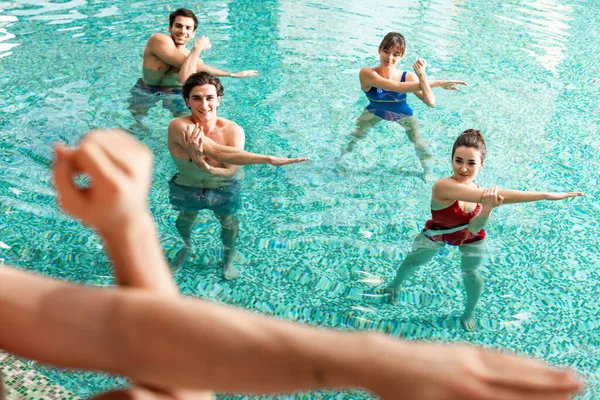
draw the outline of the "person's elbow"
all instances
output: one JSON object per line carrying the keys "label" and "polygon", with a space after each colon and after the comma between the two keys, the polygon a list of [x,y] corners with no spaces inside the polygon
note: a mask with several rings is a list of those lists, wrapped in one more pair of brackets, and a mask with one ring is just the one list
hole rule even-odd
{"label": "person's elbow", "polygon": [[435,108],[436,106],[436,100],[434,99],[424,99],[424,103],[430,108]]}
{"label": "person's elbow", "polygon": [[178,80],[183,84],[188,79],[189,75],[188,73],[183,71],[183,69],[179,71],[178,76]]}
{"label": "person's elbow", "polygon": [[203,154],[215,160],[220,162],[224,162],[228,161],[228,160],[225,153],[217,146],[211,146],[210,144],[204,143],[203,148]]}

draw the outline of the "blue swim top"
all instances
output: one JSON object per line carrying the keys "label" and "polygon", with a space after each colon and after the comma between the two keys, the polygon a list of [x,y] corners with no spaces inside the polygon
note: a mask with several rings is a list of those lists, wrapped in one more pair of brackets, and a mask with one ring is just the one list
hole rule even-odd
{"label": "blue swim top", "polygon": [[[413,115],[413,110],[407,105],[407,94],[383,89],[375,87],[371,87],[370,90],[365,92],[366,95],[370,102],[366,108],[368,111],[384,119],[394,121]],[[400,82],[405,82],[407,72],[404,71]]]}

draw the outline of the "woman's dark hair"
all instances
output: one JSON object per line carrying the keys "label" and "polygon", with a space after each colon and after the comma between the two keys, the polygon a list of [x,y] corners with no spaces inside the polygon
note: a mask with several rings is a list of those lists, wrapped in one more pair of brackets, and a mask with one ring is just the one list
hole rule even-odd
{"label": "woman's dark hair", "polygon": [[383,39],[379,47],[379,51],[388,51],[394,48],[400,48],[402,55],[404,55],[405,49],[405,41],[404,37],[400,33],[394,32],[389,32]]}
{"label": "woman's dark hair", "polygon": [[454,143],[452,150],[452,160],[454,157],[455,152],[458,147],[464,147],[473,148],[479,151],[481,155],[481,162],[483,163],[486,153],[486,145],[481,131],[474,129],[468,129],[461,133],[458,137]]}
{"label": "woman's dark hair", "polygon": [[172,27],[174,23],[177,16],[180,16],[192,18],[194,22],[194,31],[197,29],[198,23],[197,17],[195,15],[191,10],[183,8],[179,8],[173,12],[169,15],[169,27]]}
{"label": "woman's dark hair", "polygon": [[221,97],[224,93],[224,89],[218,78],[206,72],[199,72],[191,75],[188,78],[184,83],[182,87],[182,94],[184,99],[188,101],[191,90],[195,87],[207,84],[215,85],[217,96]]}

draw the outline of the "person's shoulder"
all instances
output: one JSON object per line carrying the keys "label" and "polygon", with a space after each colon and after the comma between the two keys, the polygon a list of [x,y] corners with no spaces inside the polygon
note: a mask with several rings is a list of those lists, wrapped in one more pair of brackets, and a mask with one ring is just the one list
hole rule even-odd
{"label": "person's shoulder", "polygon": [[433,184],[432,189],[434,190],[447,187],[451,185],[454,185],[458,183],[453,179],[449,177],[444,177],[439,179]]}
{"label": "person's shoulder", "polygon": [[219,121],[224,131],[234,134],[244,134],[244,129],[240,126],[235,122],[221,117],[219,117]]}
{"label": "person's shoulder", "polygon": [[185,126],[193,123],[190,117],[191,116],[184,116],[182,117],[177,117],[171,120],[169,124],[169,129],[181,127],[185,127]]}
{"label": "person's shoulder", "polygon": [[149,44],[158,43],[172,43],[172,40],[170,36],[163,33],[158,32],[151,35],[148,41]]}
{"label": "person's shoulder", "polygon": [[415,73],[410,71],[405,71],[406,73],[405,81],[408,82],[414,81],[418,81],[419,80]]}
{"label": "person's shoulder", "polygon": [[375,69],[370,67],[362,67],[359,71],[359,75],[364,76],[362,75],[366,75],[373,74],[375,71]]}

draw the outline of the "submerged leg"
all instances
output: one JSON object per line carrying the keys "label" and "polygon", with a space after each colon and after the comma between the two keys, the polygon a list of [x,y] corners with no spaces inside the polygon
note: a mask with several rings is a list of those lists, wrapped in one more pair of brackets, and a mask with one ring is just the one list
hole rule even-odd
{"label": "submerged leg", "polygon": [[183,240],[184,244],[177,254],[176,258],[172,265],[174,270],[179,270],[187,260],[193,248],[193,244],[191,238],[192,231],[197,219],[198,213],[197,211],[181,211],[177,219],[176,224],[177,230]]}
{"label": "submerged leg", "polygon": [[185,116],[190,114],[190,111],[185,102],[181,96],[172,97],[172,96],[163,100],[163,107],[171,112],[174,118]]}
{"label": "submerged leg", "polygon": [[230,280],[239,277],[238,273],[233,263],[235,256],[235,243],[238,235],[239,223],[235,215],[219,215],[215,214],[221,225],[221,237],[223,244],[223,275],[226,280]]}
{"label": "submerged leg", "polygon": [[134,86],[130,91],[130,95],[128,98],[128,109],[136,122],[134,124],[131,129],[135,130],[144,128],[143,122],[144,118],[148,115],[149,110],[156,104],[157,100],[152,95],[142,92]]}
{"label": "submerged leg", "polygon": [[370,129],[372,128],[383,119],[373,114],[365,109],[359,117],[357,121],[355,130],[351,135],[351,139],[345,149],[343,149],[340,158],[346,154],[351,152],[359,141],[364,138]]}
{"label": "submerged leg", "polygon": [[461,266],[464,286],[466,291],[467,299],[465,310],[461,318],[462,324],[466,331],[471,331],[476,328],[476,324],[474,316],[474,312],[482,292],[483,288],[483,280],[479,268],[485,260],[487,254],[485,241],[481,241],[476,243],[459,246],[461,253]]}
{"label": "submerged leg", "polygon": [[413,143],[417,157],[418,157],[423,169],[423,179],[430,182],[433,178],[432,164],[433,156],[426,142],[422,139],[419,128],[419,120],[414,116],[399,119],[398,123],[405,129],[408,139]]}
{"label": "submerged leg", "polygon": [[401,284],[421,266],[430,261],[440,248],[444,246],[444,243],[434,242],[427,238],[421,233],[414,240],[410,253],[407,255],[398,269],[396,276],[386,290],[387,290],[391,297],[391,302],[396,304]]}

